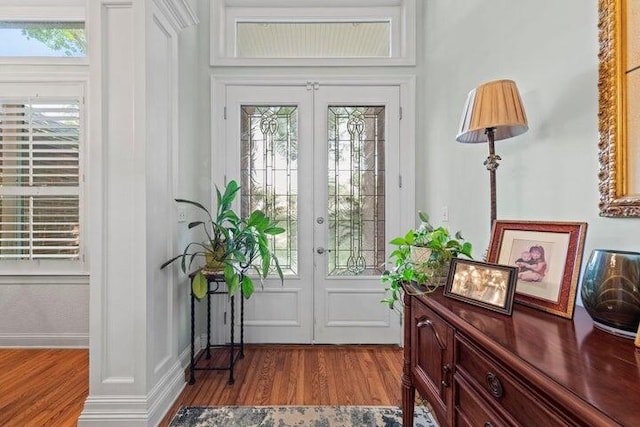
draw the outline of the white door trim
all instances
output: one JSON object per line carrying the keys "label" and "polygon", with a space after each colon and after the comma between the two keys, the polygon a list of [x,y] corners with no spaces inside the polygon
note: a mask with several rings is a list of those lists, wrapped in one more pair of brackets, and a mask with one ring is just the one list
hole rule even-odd
{"label": "white door trim", "polygon": [[[405,229],[412,228],[415,224],[415,171],[416,167],[415,150],[415,76],[405,76],[325,77],[310,78],[288,77],[278,77],[266,78],[251,76],[211,76],[211,176],[212,182],[220,183],[225,181],[225,162],[227,157],[225,125],[226,86],[231,85],[258,86],[312,86],[316,83],[329,86],[393,86],[399,88],[400,96],[401,119],[399,125],[399,136],[400,150],[397,162],[401,176],[387,178],[398,182],[399,190],[400,211],[396,223],[389,226],[389,238],[402,234]],[[224,335],[221,319],[215,319],[212,326],[219,328],[215,336],[219,337]],[[398,343],[402,342],[402,337],[398,335]],[[391,250],[387,245],[387,253]],[[223,313],[221,308],[217,313]]]}

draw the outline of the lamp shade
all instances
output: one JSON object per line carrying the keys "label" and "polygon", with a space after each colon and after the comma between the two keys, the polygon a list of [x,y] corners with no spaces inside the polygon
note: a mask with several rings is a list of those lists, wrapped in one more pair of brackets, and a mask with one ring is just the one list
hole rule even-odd
{"label": "lamp shade", "polygon": [[495,140],[505,139],[522,134],[528,130],[527,120],[522,101],[515,82],[511,80],[497,80],[480,85],[469,93],[463,114],[459,131],[456,137],[456,141],[468,143],[486,142],[485,129],[494,128]]}

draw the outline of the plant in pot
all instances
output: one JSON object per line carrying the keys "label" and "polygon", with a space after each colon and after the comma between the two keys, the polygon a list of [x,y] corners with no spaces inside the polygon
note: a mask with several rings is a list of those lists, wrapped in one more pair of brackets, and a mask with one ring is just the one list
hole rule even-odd
{"label": "plant in pot", "polygon": [[463,255],[472,259],[472,244],[464,239],[459,231],[452,236],[447,228],[440,226],[436,228],[431,225],[427,214],[419,210],[418,215],[421,222],[417,229],[410,229],[405,235],[392,239],[389,243],[397,247],[389,254],[389,261],[392,267],[383,272],[381,280],[386,286],[388,296],[381,301],[388,304],[391,309],[395,308],[395,303],[400,300],[403,290],[402,284],[412,282],[418,285],[421,293],[429,293],[434,291],[445,283],[449,269],[451,259]]}
{"label": "plant in pot", "polygon": [[189,242],[181,253],[163,263],[160,268],[164,268],[180,259],[182,272],[187,273],[196,259],[205,260],[205,267],[198,269],[192,280],[192,291],[197,300],[202,298],[207,294],[208,286],[205,274],[217,272],[223,275],[228,288],[229,295],[233,295],[240,288],[243,296],[248,299],[254,291],[253,281],[247,273],[251,267],[255,270],[262,283],[272,269],[276,271],[282,284],[283,274],[276,255],[272,250],[269,237],[283,233],[284,229],[280,227],[261,210],[254,210],[246,217],[241,217],[231,208],[240,188],[236,181],[231,180],[226,186],[222,194],[216,185],[217,206],[215,216],[201,203],[185,199],[174,199],[178,202],[194,206],[205,213],[205,220],[193,221],[188,224],[189,229],[200,227],[204,230],[206,240]]}

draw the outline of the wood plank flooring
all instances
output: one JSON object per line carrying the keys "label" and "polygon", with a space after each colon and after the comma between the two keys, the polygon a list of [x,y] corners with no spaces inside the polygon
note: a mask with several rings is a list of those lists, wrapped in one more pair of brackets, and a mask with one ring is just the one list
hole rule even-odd
{"label": "wood plank flooring", "polygon": [[88,394],[88,350],[76,349],[0,349],[0,427],[30,427],[53,426],[60,427],[75,426]]}
{"label": "wood plank flooring", "polygon": [[[244,405],[401,405],[400,379],[402,366],[402,349],[396,346],[291,345],[246,345],[244,358],[238,361],[235,371],[235,385],[228,385],[228,371],[197,371],[195,385],[187,385],[160,425],[166,427],[180,406]],[[0,349],[0,426],[75,426],[88,392],[88,350],[44,350]],[[214,353],[213,362],[228,356]]]}
{"label": "wood plank flooring", "polygon": [[[187,385],[160,425],[165,427],[181,406],[250,405],[401,405],[401,391],[402,349],[396,346],[289,345],[247,345],[245,349],[245,358],[238,361],[235,370],[235,385],[228,385],[228,371],[196,371],[196,384]],[[228,357],[224,355],[214,355],[212,360],[217,361],[219,357]]]}

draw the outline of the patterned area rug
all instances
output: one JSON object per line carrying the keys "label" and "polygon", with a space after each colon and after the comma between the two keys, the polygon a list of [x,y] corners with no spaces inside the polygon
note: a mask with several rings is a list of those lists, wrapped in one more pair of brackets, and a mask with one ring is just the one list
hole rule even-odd
{"label": "patterned area rug", "polygon": [[[181,407],[169,427],[249,427],[257,426],[268,427],[310,426],[315,427],[402,427],[402,412],[399,407],[383,406],[227,406],[219,407]],[[427,409],[423,407],[415,407],[414,427],[434,427],[438,426]]]}

